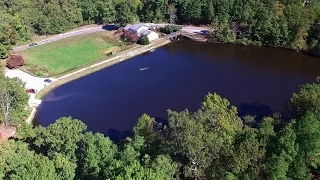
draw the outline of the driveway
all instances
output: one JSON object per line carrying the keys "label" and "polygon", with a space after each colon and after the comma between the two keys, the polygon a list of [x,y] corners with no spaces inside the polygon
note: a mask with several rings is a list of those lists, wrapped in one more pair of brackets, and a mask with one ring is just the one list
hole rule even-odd
{"label": "driveway", "polygon": [[[5,71],[5,75],[10,78],[18,78],[22,80],[25,84],[25,88],[28,89],[34,89],[38,91],[38,92],[45,87],[49,83],[45,83],[44,80],[48,78],[43,78],[35,77],[18,69],[10,70],[11,69],[6,69]],[[55,79],[51,78],[48,79],[55,81]]]}

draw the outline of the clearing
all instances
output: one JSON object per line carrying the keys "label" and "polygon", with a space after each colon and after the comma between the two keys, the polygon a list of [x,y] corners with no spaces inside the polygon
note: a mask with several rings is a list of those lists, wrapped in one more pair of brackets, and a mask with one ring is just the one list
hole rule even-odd
{"label": "clearing", "polygon": [[58,75],[72,70],[101,59],[108,56],[114,52],[120,52],[123,46],[121,42],[117,36],[111,31],[80,35],[68,38],[54,42],[42,45],[21,51],[19,53],[25,60],[25,65],[21,69],[36,76],[45,77]]}

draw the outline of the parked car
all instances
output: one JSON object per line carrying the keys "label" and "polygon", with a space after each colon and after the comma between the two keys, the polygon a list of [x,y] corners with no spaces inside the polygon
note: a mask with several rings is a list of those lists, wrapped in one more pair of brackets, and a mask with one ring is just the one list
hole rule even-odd
{"label": "parked car", "polygon": [[31,47],[32,46],[35,46],[39,44],[35,42],[32,43],[28,45]]}
{"label": "parked car", "polygon": [[49,79],[45,79],[44,82],[47,83],[51,83],[53,81]]}
{"label": "parked car", "polygon": [[34,89],[27,89],[26,92],[29,93],[35,93],[38,92]]}
{"label": "parked car", "polygon": [[210,33],[208,30],[202,30],[201,29],[200,34],[207,35]]}

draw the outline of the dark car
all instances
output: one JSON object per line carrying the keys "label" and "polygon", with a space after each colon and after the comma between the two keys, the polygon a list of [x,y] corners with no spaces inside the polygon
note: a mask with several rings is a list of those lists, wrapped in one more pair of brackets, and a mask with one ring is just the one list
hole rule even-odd
{"label": "dark car", "polygon": [[45,79],[44,82],[49,83],[51,83],[53,81],[49,79]]}
{"label": "dark car", "polygon": [[201,30],[200,33],[204,35],[208,35],[210,32],[207,30]]}
{"label": "dark car", "polygon": [[38,43],[32,43],[28,45],[31,46],[29,47],[34,46],[38,45]]}

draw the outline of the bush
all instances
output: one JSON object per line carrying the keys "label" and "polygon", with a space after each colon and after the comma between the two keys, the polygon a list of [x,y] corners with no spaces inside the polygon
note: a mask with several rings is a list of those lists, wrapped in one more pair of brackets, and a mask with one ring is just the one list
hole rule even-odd
{"label": "bush", "polygon": [[181,30],[182,27],[177,25],[170,25],[172,26],[168,26],[162,27],[160,28],[160,32],[167,34],[172,34],[170,33],[176,32],[180,30]]}
{"label": "bush", "polygon": [[7,46],[0,44],[0,59],[4,59],[8,57],[9,53],[9,48]]}
{"label": "bush", "polygon": [[150,43],[149,39],[146,35],[142,34],[141,33],[140,38],[138,42],[139,44],[144,45],[148,45]]}
{"label": "bush", "polygon": [[139,39],[138,34],[133,32],[129,30],[124,30],[124,33],[121,37],[121,39],[125,42],[136,43],[138,40]]}
{"label": "bush", "polygon": [[11,69],[15,69],[20,67],[24,65],[24,61],[22,57],[19,55],[14,55],[10,56],[7,60],[7,67]]}

